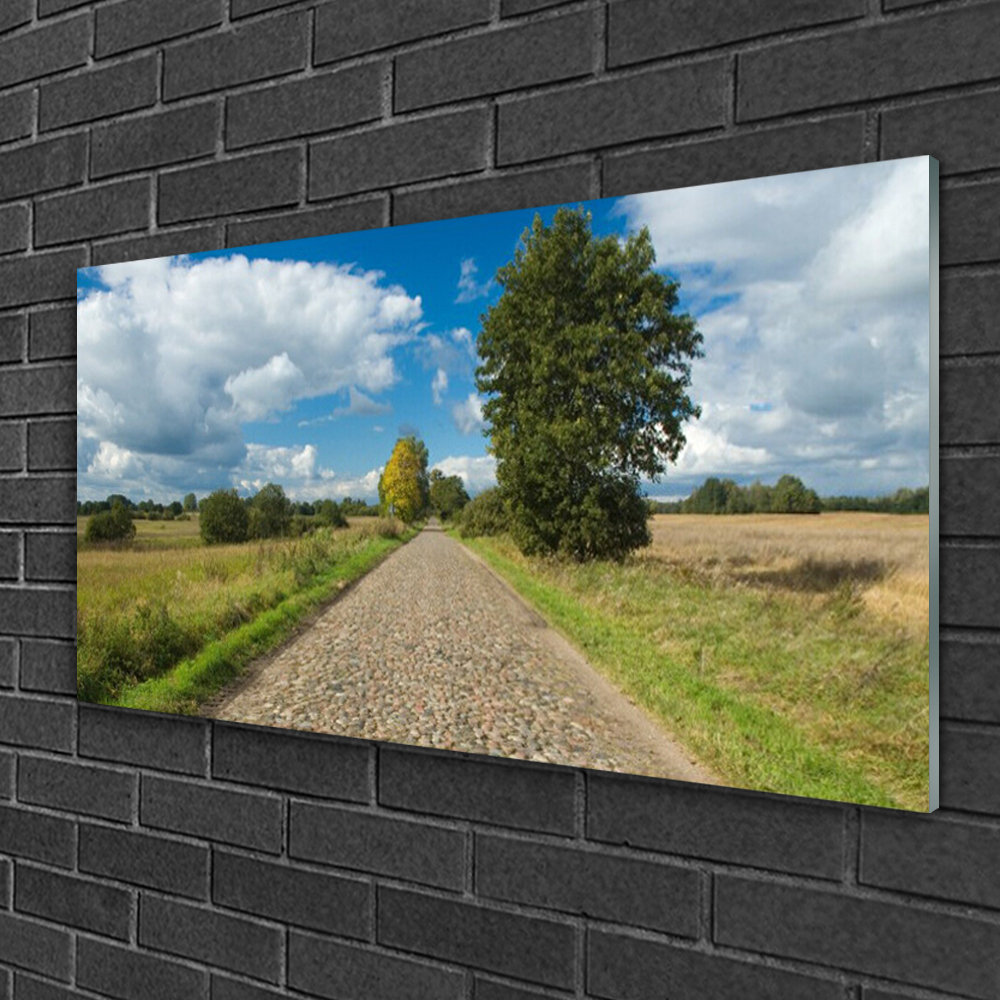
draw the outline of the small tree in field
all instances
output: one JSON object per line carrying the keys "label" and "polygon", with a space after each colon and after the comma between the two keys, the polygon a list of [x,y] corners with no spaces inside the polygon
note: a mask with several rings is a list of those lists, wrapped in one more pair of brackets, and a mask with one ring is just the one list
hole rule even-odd
{"label": "small tree in field", "polygon": [[84,539],[88,542],[127,542],[132,540],[137,532],[128,508],[121,502],[116,500],[109,511],[104,511],[94,514],[88,522]]}
{"label": "small tree in field", "polygon": [[388,462],[380,478],[378,488],[380,503],[385,514],[391,513],[406,523],[412,523],[423,511],[427,503],[426,470],[427,450],[423,443],[412,437],[398,439]]}
{"label": "small tree in field", "polygon": [[221,489],[215,491],[200,502],[199,530],[203,541],[207,544],[240,543],[248,539],[249,517],[247,508],[234,489]]}
{"label": "small tree in field", "polygon": [[250,533],[252,537],[263,538],[280,537],[288,534],[291,522],[292,510],[291,504],[281,486],[273,483],[268,483],[251,499],[250,510]]}
{"label": "small tree in field", "polygon": [[457,515],[469,501],[469,497],[460,476],[446,476],[438,469],[433,469],[430,474],[429,487],[429,503],[434,512],[443,520],[448,520]]}
{"label": "small tree in field", "polygon": [[198,503],[195,493],[189,492],[183,499],[183,511],[189,513],[197,511],[198,507]]}
{"label": "small tree in field", "polygon": [[483,409],[497,466],[497,482],[509,512],[513,538],[524,553],[562,553],[579,560],[604,557],[619,558],[650,541],[645,508],[639,493],[640,475],[654,480],[678,455],[685,442],[683,422],[701,413],[687,394],[691,360],[700,354],[701,337],[691,316],[676,314],[678,284],[653,270],[654,250],[647,229],[621,242],[616,235],[600,238],[592,234],[589,213],[559,209],[548,227],[537,215],[511,260],[496,273],[504,294],[485,314],[477,345],[482,364],[477,370],[477,389],[489,395]]}

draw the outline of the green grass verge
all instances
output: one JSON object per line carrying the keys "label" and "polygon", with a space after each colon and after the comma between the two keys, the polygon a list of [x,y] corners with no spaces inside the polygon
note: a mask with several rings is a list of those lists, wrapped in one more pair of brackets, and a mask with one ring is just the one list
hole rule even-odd
{"label": "green grass verge", "polygon": [[374,538],[365,546],[317,577],[315,582],[217,640],[209,643],[195,656],[179,663],[165,675],[152,678],[127,689],[116,699],[107,703],[125,707],[175,714],[196,714],[201,706],[242,673],[250,662],[275,648],[288,638],[304,616],[332,598],[348,583],[355,581],[373,568],[393,551],[416,535],[419,528],[407,529],[400,538]]}
{"label": "green grass verge", "polygon": [[[560,567],[559,573],[548,574],[542,564],[522,558],[505,540],[488,538],[462,539],[453,530],[450,534],[474,552],[504,578],[554,626],[587,655],[589,661],[665,724],[666,728],[727,784],[772,792],[893,807],[901,802],[845,756],[811,740],[800,725],[761,700],[696,672],[665,651],[654,630],[636,626],[642,617],[659,611],[650,593],[641,594],[641,611],[629,606],[629,598],[611,600],[607,608],[572,591],[594,589],[596,575],[603,575],[595,587],[605,593],[620,581],[615,568],[603,564],[586,568]],[[748,614],[736,628],[754,627]],[[733,600],[748,601],[753,595],[734,595]],[[699,600],[696,593],[685,599]]]}

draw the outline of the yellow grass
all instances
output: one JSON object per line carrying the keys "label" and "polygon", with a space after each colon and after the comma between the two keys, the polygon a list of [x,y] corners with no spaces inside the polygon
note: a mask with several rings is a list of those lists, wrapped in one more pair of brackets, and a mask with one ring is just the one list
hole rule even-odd
{"label": "yellow grass", "polygon": [[873,616],[918,635],[927,635],[929,599],[929,518],[925,515],[905,515],[859,512],[827,512],[815,515],[761,514],[735,515],[656,515],[650,522],[654,543],[639,554],[638,559],[654,560],[723,584],[775,589],[807,596],[828,593],[841,585],[850,586]]}

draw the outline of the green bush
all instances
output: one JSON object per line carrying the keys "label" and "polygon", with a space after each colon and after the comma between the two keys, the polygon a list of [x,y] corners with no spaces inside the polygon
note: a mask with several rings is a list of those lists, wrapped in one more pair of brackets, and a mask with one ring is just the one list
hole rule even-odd
{"label": "green bush", "polygon": [[457,517],[461,537],[475,537],[501,534],[509,529],[509,515],[498,488],[493,488],[483,492],[466,504]]}
{"label": "green bush", "polygon": [[348,523],[339,505],[331,499],[324,499],[315,504],[315,516],[317,524],[328,527],[346,527]]}
{"label": "green bush", "polygon": [[130,541],[135,537],[136,529],[128,510],[122,503],[116,503],[110,511],[101,512],[93,515],[88,522],[85,534],[85,540],[92,543],[111,542],[125,542]]}
{"label": "green bush", "polygon": [[202,539],[207,544],[239,543],[247,540],[249,528],[249,516],[246,507],[234,489],[227,490],[221,489],[215,491],[201,502],[199,528]]}

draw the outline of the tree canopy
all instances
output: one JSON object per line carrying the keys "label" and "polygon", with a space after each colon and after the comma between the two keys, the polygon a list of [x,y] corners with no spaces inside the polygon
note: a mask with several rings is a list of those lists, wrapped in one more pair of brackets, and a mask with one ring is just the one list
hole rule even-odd
{"label": "tree canopy", "polygon": [[218,489],[201,501],[200,507],[199,528],[200,535],[206,544],[236,543],[246,541],[248,536],[249,516],[247,508],[234,489]]}
{"label": "tree canopy", "polygon": [[445,521],[450,519],[460,512],[470,499],[461,477],[457,475],[447,476],[439,469],[433,469],[430,474],[429,487],[429,504],[440,519]]}
{"label": "tree canopy", "polygon": [[617,236],[598,237],[592,232],[589,212],[560,208],[549,226],[537,215],[508,264],[496,273],[504,294],[485,314],[478,342],[477,388],[488,396],[483,408],[500,489],[510,514],[512,535],[524,553],[560,552],[580,560],[597,557],[619,558],[649,541],[645,505],[639,492],[639,476],[656,479],[684,446],[683,422],[701,413],[688,394],[691,359],[700,355],[701,336],[691,316],[676,313],[679,284],[652,269],[656,257],[647,228],[621,242]]}
{"label": "tree canopy", "polygon": [[428,452],[423,442],[412,435],[397,440],[389,460],[379,480],[378,489],[380,503],[385,513],[391,513],[408,524],[417,519],[427,506],[429,489],[427,472]]}

